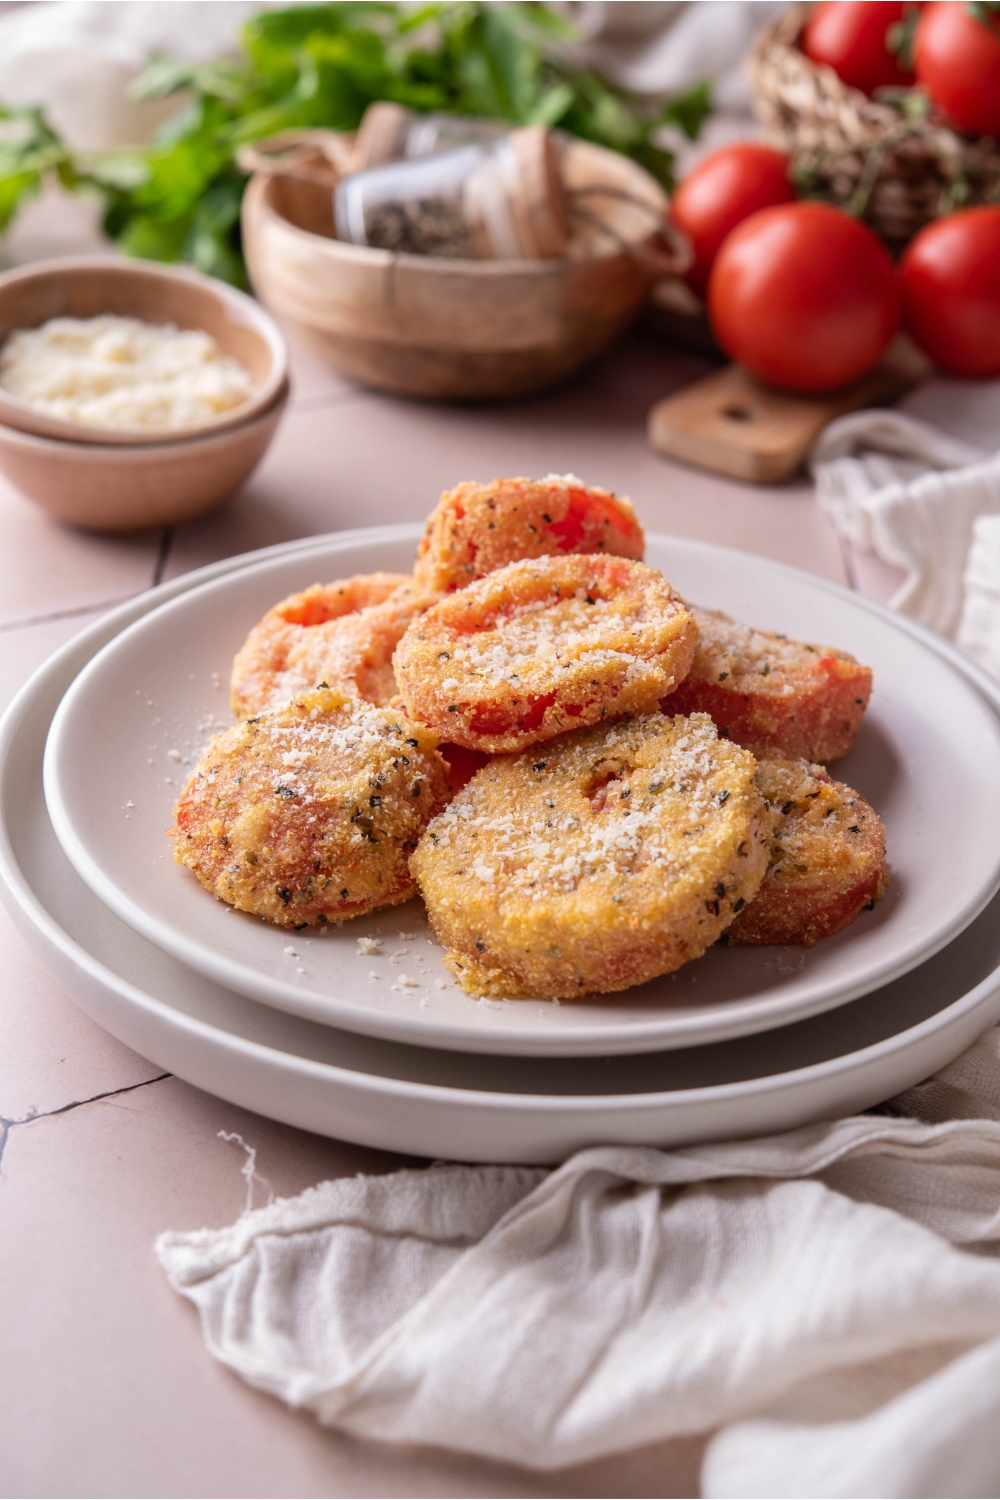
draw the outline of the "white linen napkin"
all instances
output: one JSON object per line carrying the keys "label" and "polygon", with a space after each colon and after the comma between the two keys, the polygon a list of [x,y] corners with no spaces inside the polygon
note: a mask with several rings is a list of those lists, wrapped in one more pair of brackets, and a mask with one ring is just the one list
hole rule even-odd
{"label": "white linen napkin", "polygon": [[987,670],[1000,677],[1000,527],[995,519],[1000,512],[1000,457],[896,410],[867,410],[836,419],[820,434],[810,456],[818,500],[840,535],[859,548],[873,550],[886,562],[904,570],[907,577],[889,604],[928,627],[952,639]]}
{"label": "white linen napkin", "polygon": [[1000,1482],[1000,1266],[993,1257],[1000,1239],[1000,1031],[993,1031],[954,1063],[880,1112],[758,1140],[680,1149],[605,1148],[583,1151],[557,1170],[456,1166],[334,1181],[244,1215],[227,1229],[161,1235],[156,1249],[173,1287],[197,1306],[210,1352],[251,1383],[359,1437],[439,1446],[548,1470],[684,1433],[715,1431],[704,1465],[704,1494],[717,1496],[994,1494]]}
{"label": "white linen napkin", "polygon": [[39,105],[73,150],[102,151],[146,141],[178,108],[178,100],[133,100],[128,88],[153,56],[163,53],[195,62],[233,51],[240,24],[269,0],[103,0],[56,0],[52,2],[10,6],[0,20],[0,102],[8,106]]}

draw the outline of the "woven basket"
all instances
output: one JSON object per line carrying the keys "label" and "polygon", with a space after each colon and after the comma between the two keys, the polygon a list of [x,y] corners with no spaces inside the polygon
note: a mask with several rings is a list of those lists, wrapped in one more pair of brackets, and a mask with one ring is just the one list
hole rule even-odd
{"label": "woven basket", "polygon": [[746,62],[764,142],[792,155],[795,171],[807,194],[827,199],[865,219],[897,252],[928,222],[956,208],[1000,200],[1000,149],[993,138],[967,139],[931,118],[909,117],[889,103],[878,102],[842,82],[829,66],[814,64],[796,45],[810,6],[797,5],[763,27]]}

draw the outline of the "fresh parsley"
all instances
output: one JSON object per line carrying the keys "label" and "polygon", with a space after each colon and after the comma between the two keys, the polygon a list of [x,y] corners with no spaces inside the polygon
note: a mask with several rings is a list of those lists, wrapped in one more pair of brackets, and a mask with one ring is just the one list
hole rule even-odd
{"label": "fresh parsley", "polygon": [[193,65],[156,58],[133,87],[137,98],[178,97],[178,111],[148,147],[75,159],[37,110],[0,112],[9,125],[0,146],[0,232],[52,172],[66,187],[100,192],[106,201],[104,228],[128,253],[145,258],[186,262],[236,285],[247,285],[240,240],[239,212],[245,177],[235,162],[240,145],[281,131],[313,127],[353,131],[371,101],[391,100],[423,112],[444,111],[558,128],[630,155],[669,189],[674,157],[653,141],[660,126],[675,123],[693,140],[712,105],[707,83],[665,106],[633,96],[571,61],[565,49],[576,33],[564,17],[541,3],[498,4],[445,0],[416,9],[392,3],[337,2],[261,12],[243,26],[241,57]]}

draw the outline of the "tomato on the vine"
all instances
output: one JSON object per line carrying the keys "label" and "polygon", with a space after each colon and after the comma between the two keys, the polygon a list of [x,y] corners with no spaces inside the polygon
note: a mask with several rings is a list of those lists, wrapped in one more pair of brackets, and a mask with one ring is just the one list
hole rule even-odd
{"label": "tomato on the vine", "polygon": [[900,270],[906,326],[914,339],[927,354],[948,371],[964,376],[1000,376],[1000,207],[987,206],[957,212],[928,224],[910,243],[901,261]]}
{"label": "tomato on the vine", "polygon": [[916,9],[915,5],[904,0],[825,0],[810,13],[799,46],[812,61],[830,66],[845,83],[870,95],[880,86],[905,86],[913,82],[913,73],[901,64],[901,59],[889,46],[889,33]]}
{"label": "tomato on the vine", "polygon": [[857,381],[876,363],[899,325],[899,294],[895,270],[887,250],[872,231],[837,208],[814,202],[800,202],[761,210],[731,232],[718,254],[709,282],[708,303],[711,324],[721,347],[768,383],[798,392],[826,392]]}
{"label": "tomato on the vine", "polygon": [[1000,13],[986,4],[966,4],[951,0],[937,0],[924,8],[914,37],[914,62],[918,82],[960,131],[974,135],[1000,135]]}
{"label": "tomato on the vine", "polygon": [[795,194],[789,179],[790,158],[785,154],[753,142],[741,142],[715,151],[698,163],[676,189],[671,202],[670,218],[691,240],[695,257],[686,279],[695,291],[704,295],[713,262],[724,239],[742,221],[762,208],[793,201]]}

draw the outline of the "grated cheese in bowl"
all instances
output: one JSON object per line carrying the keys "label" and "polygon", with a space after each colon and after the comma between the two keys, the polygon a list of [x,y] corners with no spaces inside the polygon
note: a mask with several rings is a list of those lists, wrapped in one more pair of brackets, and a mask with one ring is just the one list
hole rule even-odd
{"label": "grated cheese in bowl", "polygon": [[243,364],[222,352],[214,339],[205,331],[150,324],[130,317],[103,315],[87,319],[57,317],[37,328],[13,330],[0,349],[0,387],[36,410],[66,421],[98,428],[144,430],[177,430],[199,426],[245,402],[253,392],[254,380]]}

